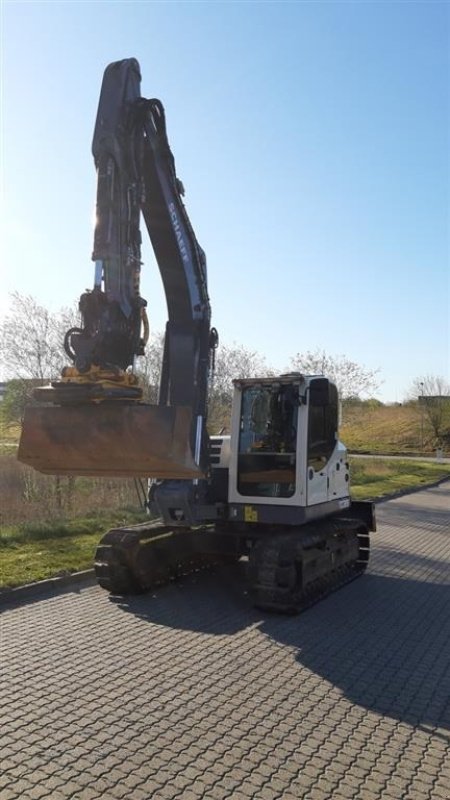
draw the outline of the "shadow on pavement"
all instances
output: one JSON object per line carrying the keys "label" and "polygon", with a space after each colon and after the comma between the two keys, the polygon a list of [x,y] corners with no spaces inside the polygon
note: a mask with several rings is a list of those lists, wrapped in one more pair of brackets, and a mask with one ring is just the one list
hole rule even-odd
{"label": "shadow on pavement", "polygon": [[383,523],[385,514],[390,527],[394,527],[398,524],[403,524],[412,527],[422,528],[424,524],[433,526],[438,525],[446,526],[447,532],[450,531],[450,514],[449,510],[440,508],[424,508],[423,505],[417,505],[410,503],[403,505],[391,502],[385,512],[381,505],[377,507],[377,516],[378,522]]}
{"label": "shadow on pavement", "polygon": [[331,596],[320,607],[316,606],[301,619],[300,624],[290,623],[281,624],[273,617],[264,619],[260,629],[277,641],[297,649],[297,661],[341,690],[345,697],[353,703],[375,712],[424,729],[442,728],[448,731],[450,741],[450,589],[448,585],[411,580],[396,576],[369,575]]}
{"label": "shadow on pavement", "polygon": [[236,565],[201,571],[146,594],[118,597],[110,596],[110,601],[123,610],[149,622],[182,630],[187,630],[215,635],[230,635],[238,632],[261,619],[261,614],[253,609],[247,593],[245,561]]}
{"label": "shadow on pavement", "polygon": [[[436,560],[402,553],[392,560],[391,548],[378,548],[376,562],[389,555],[393,574],[368,574],[336,592],[300,616],[292,617],[265,614],[252,608],[246,591],[245,562],[233,567],[220,568],[216,572],[201,573],[165,588],[154,594],[112,599],[121,609],[153,624],[214,635],[231,635],[253,626],[271,639],[292,649],[299,664],[338,688],[349,701],[372,711],[427,730],[441,728],[439,735],[446,737],[450,729],[450,585],[442,582],[443,564]],[[404,572],[420,568],[420,580],[412,580],[397,573],[400,566]]]}

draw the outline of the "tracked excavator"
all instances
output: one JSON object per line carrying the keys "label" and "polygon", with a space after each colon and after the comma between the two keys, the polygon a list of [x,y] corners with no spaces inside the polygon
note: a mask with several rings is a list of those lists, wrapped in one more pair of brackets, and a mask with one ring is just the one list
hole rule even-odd
{"label": "tracked excavator", "polygon": [[[338,437],[338,393],[335,385],[324,376],[297,373],[235,380],[230,435],[209,436],[207,429],[208,395],[219,336],[211,324],[205,255],[196,238],[182,199],[184,194],[167,137],[164,108],[159,100],[140,97],[140,66],[134,58],[109,64],[104,73],[93,140],[93,152],[97,174],[97,214],[93,247],[94,286],[80,297],[81,326],[67,330],[64,345],[70,364],[50,386],[35,390],[35,402],[26,409],[18,459],[45,473],[63,475],[130,476],[149,479],[147,523],[111,530],[104,535],[96,551],[95,569],[99,585],[115,595],[144,591],[201,568],[246,557],[249,589],[256,607],[294,614],[365,571],[369,557],[369,534],[376,529],[373,505],[350,500],[348,453]],[[158,404],[146,404],[135,371],[136,358],[144,353],[148,332],[145,301],[140,297],[141,240],[140,215],[144,218],[164,286],[168,310]]]}

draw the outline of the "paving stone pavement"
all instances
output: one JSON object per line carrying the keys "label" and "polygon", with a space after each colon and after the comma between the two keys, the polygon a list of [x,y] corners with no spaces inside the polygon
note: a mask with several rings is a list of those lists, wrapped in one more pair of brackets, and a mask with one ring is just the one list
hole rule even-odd
{"label": "paving stone pavement", "polygon": [[379,532],[373,535],[373,555],[368,574],[332,595],[301,616],[287,618],[261,614],[250,607],[240,566],[201,574],[147,596],[115,602],[97,587],[81,588],[3,609],[1,622],[0,800],[98,800],[240,799],[282,800],[450,800],[450,483],[378,505]]}

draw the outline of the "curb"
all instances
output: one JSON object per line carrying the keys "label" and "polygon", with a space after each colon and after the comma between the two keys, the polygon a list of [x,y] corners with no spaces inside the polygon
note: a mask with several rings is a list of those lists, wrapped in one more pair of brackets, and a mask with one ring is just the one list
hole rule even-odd
{"label": "curb", "polygon": [[445,477],[431,483],[427,483],[426,485],[418,486],[412,489],[405,489],[385,495],[381,497],[371,498],[367,498],[367,501],[378,504],[402,497],[407,495],[411,495],[432,488],[434,488],[450,481],[450,477]]}
{"label": "curb", "polygon": [[[401,451],[385,452],[376,452],[365,450],[356,450],[354,451],[348,451],[348,456],[367,456],[375,459],[380,458],[384,458],[388,459],[391,457],[398,459],[402,458],[409,459],[419,460],[423,459],[436,461],[436,454],[434,449],[426,452],[413,451],[405,453]],[[448,457],[447,451],[444,457],[444,459]]]}
{"label": "curb", "polygon": [[0,606],[14,604],[15,602],[29,599],[32,600],[43,594],[48,593],[57,594],[60,590],[79,585],[91,585],[95,583],[95,573],[94,569],[91,569],[51,578],[29,584],[0,591]]}

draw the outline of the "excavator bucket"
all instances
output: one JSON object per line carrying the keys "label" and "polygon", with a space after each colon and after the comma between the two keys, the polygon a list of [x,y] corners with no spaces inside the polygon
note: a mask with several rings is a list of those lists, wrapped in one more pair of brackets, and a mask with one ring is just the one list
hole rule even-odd
{"label": "excavator bucket", "polygon": [[135,403],[103,403],[98,404],[30,406],[26,409],[18,455],[20,461],[43,473],[66,475],[133,477],[147,477],[165,479],[189,479],[202,477],[202,473],[194,461],[190,448],[191,420],[191,410],[187,407],[154,406]]}

